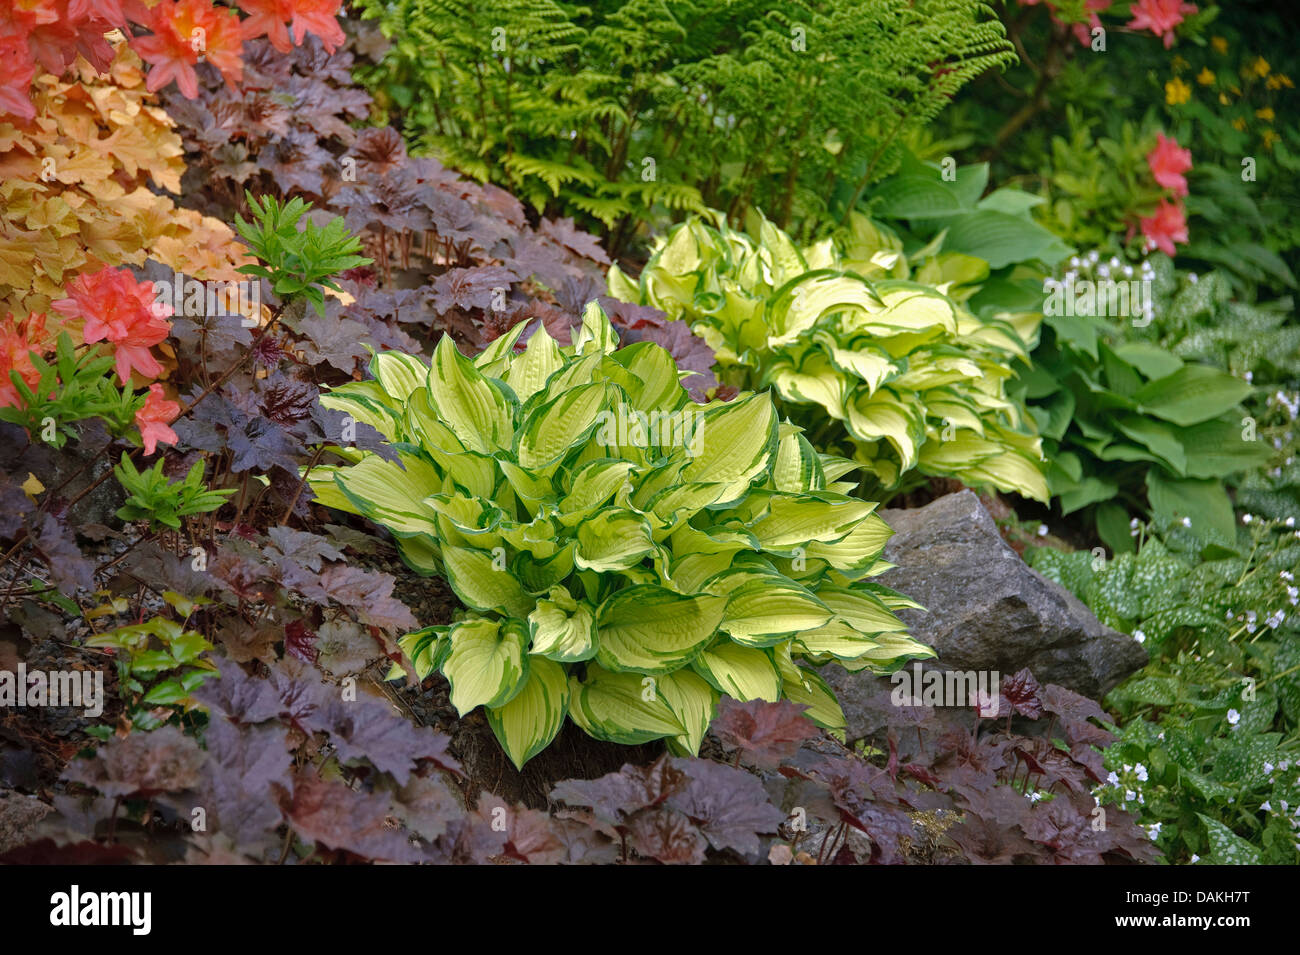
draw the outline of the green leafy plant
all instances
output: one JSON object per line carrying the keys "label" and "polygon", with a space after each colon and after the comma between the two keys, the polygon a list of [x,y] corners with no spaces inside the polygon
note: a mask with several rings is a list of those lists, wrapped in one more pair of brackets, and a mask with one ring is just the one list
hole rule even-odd
{"label": "green leafy plant", "polygon": [[[120,688],[130,694],[126,715],[135,729],[149,730],[163,725],[179,712],[186,712],[198,705],[191,693],[217,672],[215,667],[200,655],[214,647],[202,635],[167,617],[156,616],[143,623],[127,625],[86,639],[85,646],[114,650]],[[168,590],[163,597],[188,616],[196,603]],[[101,727],[103,737],[111,734],[111,727]]]}
{"label": "green leafy plant", "polygon": [[142,520],[149,521],[152,529],[157,530],[160,525],[175,529],[181,528],[181,518],[195,514],[217,510],[236,489],[210,490],[203,485],[203,460],[196,461],[183,481],[171,482],[163,472],[165,459],[159,458],[153,468],[138,471],[124,451],[120,464],[113,470],[116,478],[129,497],[117,513],[118,518],[129,521]]}
{"label": "green leafy plant", "polygon": [[20,400],[19,406],[0,407],[0,419],[24,427],[29,434],[56,448],[61,448],[70,440],[79,438],[75,423],[91,418],[101,418],[115,436],[125,434],[135,426],[135,413],[144,406],[146,396],[135,394],[130,387],[116,388],[113,382],[114,357],[102,353],[96,345],[86,348],[79,353],[70,336],[64,331],[58,337],[54,361],[47,361],[36,351],[29,353],[32,365],[40,379],[30,388],[16,369],[8,373]]}
{"label": "green leafy plant", "polygon": [[[546,214],[574,215],[606,224],[615,255],[641,219],[653,221],[678,210],[725,209],[740,220],[750,208],[763,208],[784,226],[804,221],[815,228],[853,208],[866,187],[892,171],[907,133],[925,126],[971,78],[1014,59],[1003,29],[988,4],[974,0],[876,0],[868,5],[847,0],[753,0],[724,4],[687,0],[638,0],[581,8],[555,2],[423,0],[359,4],[394,41],[380,66],[365,75],[380,104],[404,115],[406,133],[453,167],[510,188]],[[828,180],[842,185],[828,196]]]}
{"label": "green leafy plant", "polygon": [[[1250,382],[1196,358],[1223,360],[1222,339],[1247,333],[1222,328],[1207,336],[1191,328],[1215,286],[1176,280],[1169,259],[1155,256],[1149,270],[1126,277],[1119,259],[1098,266],[1095,254],[1075,262],[1067,280],[1118,277],[1120,285],[1146,286],[1150,291],[1146,311],[1130,316],[1102,316],[1100,299],[1083,309],[1055,310],[1045,318],[1042,340],[1033,355],[1032,366],[1020,374],[1020,385],[1041,431],[1049,463],[1048,483],[1064,515],[1085,511],[1103,541],[1115,551],[1131,550],[1130,520],[1152,514],[1162,525],[1187,517],[1198,533],[1230,544],[1234,537],[1233,508],[1223,481],[1260,469],[1270,461],[1271,449],[1242,405],[1256,393]],[[1065,284],[1068,295],[1083,295],[1084,286]]]}
{"label": "green leafy plant", "polygon": [[390,530],[406,563],[421,573],[444,575],[467,609],[460,621],[410,634],[400,642],[421,679],[438,668],[451,684],[451,702],[462,715],[482,705],[504,749],[519,767],[549,743],[567,716],[595,738],[630,744],[666,736],[678,751],[696,752],[722,693],[741,700],[785,698],[810,705],[809,717],[825,727],[842,726],[842,713],[823,680],[795,660],[882,669],[931,651],[908,637],[892,609],[913,603],[864,579],[885,567],[878,557],[891,531],[870,504],[846,495],[852,462],[816,453],[797,427],[783,422],[765,393],[699,406],[690,402],[669,352],[649,341],[620,348],[608,319],[593,302],[569,347],[562,348],[541,328],[516,355],[525,322],[470,361],[444,336],[431,363],[393,351],[374,355],[371,380],[334,387],[320,401],[382,431],[399,460],[351,448],[333,449],[350,463],[313,468],[308,480],[321,504],[367,517]]}
{"label": "green leafy plant", "polygon": [[251,223],[236,215],[236,228],[253,253],[264,263],[240,266],[239,272],[268,279],[275,295],[288,299],[301,296],[310,301],[320,316],[324,317],[323,288],[339,291],[339,286],[330,278],[339,272],[372,263],[371,259],[357,254],[361,248],[360,238],[349,234],[342,216],[335,216],[322,228],[309,219],[299,222],[312,205],[297,196],[284,203],[269,195],[259,200],[250,193],[245,193],[253,219]]}
{"label": "green leafy plant", "polygon": [[623,300],[652,305],[688,322],[717,353],[720,380],[739,388],[774,388],[786,412],[808,428],[814,445],[848,453],[875,477],[865,491],[872,495],[896,491],[921,475],[950,475],[974,486],[989,485],[1046,501],[1038,439],[1022,406],[1006,397],[1005,385],[1013,358],[1026,358],[1042,315],[1032,312],[975,315],[957,300],[989,277],[989,264],[964,253],[922,249],[909,259],[900,238],[855,212],[849,229],[803,250],[766,219],[757,224],[757,238],[693,218],[666,235],[635,284],[615,266],[608,275],[611,294]]}
{"label": "green leafy plant", "polygon": [[1144,524],[1133,529],[1140,545],[1136,553],[1105,560],[1085,551],[1065,553],[1045,547],[1025,554],[1031,566],[1070,589],[1106,623],[1131,634],[1149,649],[1153,662],[1110,694],[1105,703],[1121,724],[1118,740],[1104,752],[1111,782],[1100,794],[1104,803],[1116,803],[1137,814],[1171,862],[1295,864],[1300,861],[1300,631],[1300,595],[1294,577],[1300,565],[1300,539],[1294,521],[1266,521],[1250,516],[1230,546],[1206,541],[1178,522],[1155,534]]}

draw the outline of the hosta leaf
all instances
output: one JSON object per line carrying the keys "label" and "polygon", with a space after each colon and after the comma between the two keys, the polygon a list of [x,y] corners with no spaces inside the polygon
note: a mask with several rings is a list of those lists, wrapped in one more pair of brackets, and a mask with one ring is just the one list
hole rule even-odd
{"label": "hosta leaf", "polygon": [[770,656],[765,650],[742,646],[728,640],[717,644],[699,654],[690,666],[720,692],[743,701],[758,699],[774,702],[781,697],[781,678]]}
{"label": "hosta leaf", "polygon": [[634,745],[665,737],[683,736],[687,731],[657,691],[656,678],[630,672],[610,672],[593,663],[588,663],[583,680],[570,675],[570,717],[588,734],[598,739],[629,745]]}
{"label": "hosta leaf", "polygon": [[506,392],[501,384],[484,376],[472,362],[461,355],[450,337],[444,335],[435,350],[427,384],[430,403],[439,417],[468,449],[488,454],[512,446],[514,437],[514,398]]}
{"label": "hosta leaf", "polygon": [[532,652],[559,662],[576,662],[590,659],[596,654],[594,618],[588,604],[575,602],[562,587],[552,591],[552,599],[539,601],[528,617],[531,637]]}
{"label": "hosta leaf", "polygon": [[667,673],[687,663],[717,631],[726,608],[727,598],[710,595],[686,596],[655,585],[638,585],[618,592],[603,603],[597,612],[597,660],[608,670],[631,670],[648,674]]}
{"label": "hosta leaf", "polygon": [[504,548],[496,555],[488,551],[479,551],[464,547],[444,547],[441,554],[450,586],[467,606],[480,611],[497,611],[513,617],[526,618],[533,604],[520,583],[504,565]]}
{"label": "hosta leaf", "polygon": [[466,715],[477,706],[500,707],[509,701],[521,688],[528,671],[527,632],[517,620],[503,625],[496,621],[480,619],[458,623],[449,628],[447,636],[450,647],[441,668],[450,685],[450,701],[461,716]]}
{"label": "hosta leaf", "polygon": [[599,424],[598,413],[608,400],[607,386],[602,383],[592,383],[570,389],[532,411],[522,424],[518,437],[517,457],[519,465],[525,468],[544,468],[554,463],[573,446],[584,442]]}
{"label": "hosta leaf", "polygon": [[518,769],[550,743],[558,733],[568,710],[569,684],[564,668],[548,659],[534,655],[529,659],[527,675],[515,696],[502,706],[487,708],[487,719],[504,751]]}
{"label": "hosta leaf", "polygon": [[1225,372],[1205,365],[1187,364],[1174,373],[1143,386],[1134,396],[1144,412],[1182,426],[1189,426],[1212,419],[1235,407],[1254,390],[1250,384]]}
{"label": "hosta leaf", "polygon": [[700,426],[703,442],[703,451],[692,458],[681,473],[682,481],[696,483],[726,483],[751,481],[768,467],[777,447],[777,418],[771,401],[766,395],[754,394],[729,403],[713,405],[706,409]]}
{"label": "hosta leaf", "polygon": [[657,677],[655,685],[658,693],[678,720],[686,730],[684,734],[672,738],[682,750],[692,755],[698,754],[699,748],[712,719],[719,697],[715,690],[702,678],[692,670],[683,668],[674,672]]}
{"label": "hosta leaf", "polygon": [[603,572],[626,569],[637,564],[655,549],[650,527],[645,518],[630,510],[610,508],[582,522],[577,528],[577,548],[574,559],[578,567]]}
{"label": "hosta leaf", "polygon": [[831,618],[833,612],[805,589],[778,577],[774,579],[758,579],[744,585],[731,593],[721,626],[738,643],[757,647],[770,646],[796,632],[824,626]]}

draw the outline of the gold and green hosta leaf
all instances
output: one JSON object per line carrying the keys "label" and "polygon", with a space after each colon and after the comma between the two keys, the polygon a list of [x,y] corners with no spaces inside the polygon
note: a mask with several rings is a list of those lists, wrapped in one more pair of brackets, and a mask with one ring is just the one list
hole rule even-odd
{"label": "gold and green hosta leaf", "polygon": [[[899,639],[904,629],[887,600],[863,579],[886,568],[879,556],[890,531],[871,503],[846,495],[856,462],[817,451],[798,425],[782,420],[769,393],[743,393],[731,402],[690,403],[670,353],[650,342],[621,348],[603,312],[593,304],[567,347],[538,330],[519,353],[520,325],[470,361],[445,337],[426,361],[383,351],[371,363],[372,380],[346,384],[326,394],[323,401],[375,426],[393,443],[397,461],[355,448],[327,448],[339,460],[315,466],[307,479],[321,504],[363,516],[391,532],[405,562],[420,574],[444,576],[467,610],[463,620],[411,634],[400,643],[419,679],[439,670],[451,685],[451,701],[462,715],[481,706],[508,757],[520,767],[555,738],[566,716],[595,738],[630,744],[665,737],[675,752],[697,752],[721,694],[744,700],[798,698],[828,727],[840,719],[833,697],[806,667],[833,660],[883,671],[928,649]],[[803,269],[802,259],[780,244],[760,263],[767,272]],[[659,259],[691,261],[693,238]]]}
{"label": "gold and green hosta leaf", "polygon": [[[819,447],[846,444],[883,492],[897,491],[913,470],[925,475],[951,475],[973,486],[990,486],[1045,501],[1048,495],[1038,435],[1027,412],[1004,392],[1013,359],[1025,357],[1043,316],[1030,313],[981,318],[962,304],[988,275],[988,264],[967,255],[917,255],[928,263],[911,281],[901,243],[856,212],[841,235],[800,251],[767,220],[760,221],[756,238],[692,218],[670,232],[635,283],[616,268],[610,270],[609,293],[637,304],[652,304],[687,322],[715,350],[723,380],[742,388],[774,388],[781,411],[817,430]],[[1149,399],[1173,422],[1187,410],[1155,393]],[[1207,386],[1205,404],[1219,399]],[[959,295],[950,283],[963,282]]]}

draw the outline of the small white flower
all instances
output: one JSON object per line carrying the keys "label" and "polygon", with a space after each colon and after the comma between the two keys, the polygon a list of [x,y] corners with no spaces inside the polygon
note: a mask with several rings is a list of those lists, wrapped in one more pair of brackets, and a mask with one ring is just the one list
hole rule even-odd
{"label": "small white flower", "polygon": [[1289,528],[1294,527],[1295,523],[1295,517],[1287,517],[1284,522],[1284,525]]}
{"label": "small white flower", "polygon": [[1246,382],[1251,383],[1253,382],[1253,372],[1247,370],[1244,374],[1244,378]]}
{"label": "small white flower", "polygon": [[1190,528],[1192,523],[1190,517],[1184,516],[1181,521],[1182,525],[1186,527]]}
{"label": "small white flower", "polygon": [[1188,278],[1191,283],[1195,284],[1199,281],[1198,277],[1196,273],[1189,273]]}
{"label": "small white flower", "polygon": [[1125,797],[1125,802],[1133,801],[1137,799],[1137,795],[1134,791],[1130,790],[1126,790]]}
{"label": "small white flower", "polygon": [[[1273,773],[1275,766],[1271,763],[1265,760],[1264,767],[1265,774],[1269,774]],[[1285,803],[1284,806],[1285,809]]]}
{"label": "small white flower", "polygon": [[1098,250],[1092,250],[1088,256],[1088,260],[1093,263],[1098,262],[1100,257]]}
{"label": "small white flower", "polygon": [[1144,643],[1146,638],[1145,633],[1140,629],[1136,629],[1132,635],[1136,642],[1140,644]]}
{"label": "small white flower", "polygon": [[1279,576],[1283,579],[1289,582],[1294,580],[1294,575],[1291,571],[1285,570],[1279,571]]}
{"label": "small white flower", "polygon": [[1272,812],[1271,802],[1267,800],[1261,804],[1261,810],[1267,812]]}
{"label": "small white flower", "polygon": [[1108,774],[1107,781],[1111,786],[1118,788],[1120,784],[1118,774],[1113,771]]}
{"label": "small white flower", "polygon": [[1139,520],[1135,517],[1130,520],[1130,529],[1136,529],[1139,525]]}
{"label": "small white flower", "polygon": [[1242,515],[1242,521],[1247,524],[1252,523],[1254,519],[1253,514],[1247,513]]}
{"label": "small white flower", "polygon": [[1157,839],[1160,833],[1162,827],[1162,823],[1157,822],[1146,828],[1151,840]]}
{"label": "small white flower", "polygon": [[1240,713],[1235,709],[1229,709],[1227,715],[1227,719],[1230,725],[1235,726],[1239,724],[1240,718]]}
{"label": "small white flower", "polygon": [[1200,859],[1199,855],[1193,853],[1188,861],[1193,864],[1199,861]]}
{"label": "small white flower", "polygon": [[1135,769],[1138,780],[1143,782],[1148,781],[1148,772],[1146,768],[1143,764],[1140,763],[1136,765]]}
{"label": "small white flower", "polygon": [[1037,530],[1037,536],[1042,537],[1046,537],[1049,531],[1048,527],[1044,524],[1040,524]]}

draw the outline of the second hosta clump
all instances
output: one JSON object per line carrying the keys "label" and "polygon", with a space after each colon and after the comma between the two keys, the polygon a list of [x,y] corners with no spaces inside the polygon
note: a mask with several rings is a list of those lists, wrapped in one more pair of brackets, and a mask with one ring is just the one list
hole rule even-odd
{"label": "second hosta clump", "polygon": [[390,529],[407,564],[423,574],[444,575],[467,609],[455,623],[411,633],[401,643],[421,679],[438,668],[450,682],[452,703],[463,716],[481,705],[511,761],[520,766],[552,741],[567,716],[595,738],[628,744],[666,737],[676,751],[696,752],[720,697],[804,702],[811,718],[827,728],[842,725],[844,716],[824,680],[796,660],[883,669],[932,651],[908,637],[893,610],[912,602],[865,579],[888,566],[878,558],[891,531],[870,503],[845,495],[853,462],[818,454],[795,426],[780,421],[768,394],[747,394],[730,403],[691,404],[670,353],[648,341],[621,348],[605,315],[593,304],[569,347],[561,347],[540,328],[517,354],[522,324],[471,360],[444,337],[428,363],[394,351],[375,355],[369,381],[343,384],[321,401],[381,431],[391,443],[393,458],[351,448],[335,448],[350,464],[313,469],[308,480],[322,504],[362,515]]}

